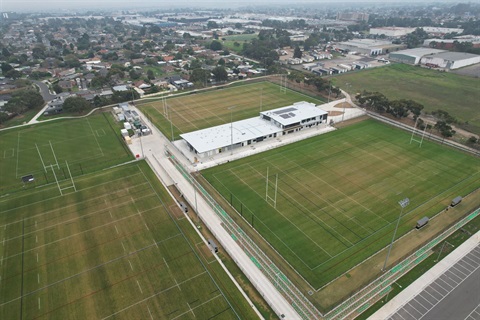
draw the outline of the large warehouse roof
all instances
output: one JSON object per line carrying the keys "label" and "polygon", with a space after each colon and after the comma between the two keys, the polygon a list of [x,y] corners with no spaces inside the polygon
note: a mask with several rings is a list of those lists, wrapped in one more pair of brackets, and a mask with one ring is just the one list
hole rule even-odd
{"label": "large warehouse roof", "polygon": [[402,50],[390,53],[390,57],[397,55],[401,55],[410,56],[417,58],[420,58],[426,55],[436,54],[444,52],[446,52],[446,50],[435,49],[431,48],[413,48],[415,49],[410,49]]}
{"label": "large warehouse roof", "polygon": [[233,133],[233,145],[249,140],[263,136],[267,136],[274,133],[283,131],[272,123],[261,119],[260,117],[257,117],[221,125],[179,135],[186,141],[199,153],[203,153],[211,150],[223,148],[232,144],[232,131]]}
{"label": "large warehouse roof", "polygon": [[287,126],[292,124],[297,123],[305,119],[317,117],[328,113],[316,107],[315,104],[306,102],[298,102],[290,106],[274,109],[267,111],[259,113],[265,115],[276,121],[282,125]]}
{"label": "large warehouse roof", "polygon": [[445,52],[441,53],[429,56],[427,57],[435,57],[451,61],[457,61],[474,58],[479,57],[479,55],[469,53],[459,52]]}

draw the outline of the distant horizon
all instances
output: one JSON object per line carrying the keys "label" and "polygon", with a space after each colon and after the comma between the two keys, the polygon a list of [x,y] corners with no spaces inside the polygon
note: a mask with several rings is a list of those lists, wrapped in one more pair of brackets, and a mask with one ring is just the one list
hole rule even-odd
{"label": "distant horizon", "polygon": [[357,4],[400,4],[404,5],[409,4],[416,5],[442,3],[468,3],[479,4],[480,0],[468,1],[448,0],[426,1],[419,2],[414,0],[406,2],[398,0],[372,0],[368,1],[360,0],[349,0],[338,2],[331,0],[301,0],[292,4],[290,0],[229,0],[225,1],[219,0],[214,0],[196,1],[193,6],[191,1],[183,0],[169,1],[143,0],[141,3],[133,5],[131,0],[105,0],[101,1],[95,0],[72,1],[54,0],[35,1],[33,0],[0,0],[0,12],[50,12],[54,10],[58,13],[61,11],[84,11],[109,10],[113,11],[118,10],[144,10],[150,8],[157,10],[162,8],[167,9],[172,9],[189,8],[196,9],[200,8],[211,9],[219,8],[219,9],[247,7],[250,6],[279,5],[283,6],[288,5],[294,7],[311,4],[330,4],[328,5]]}

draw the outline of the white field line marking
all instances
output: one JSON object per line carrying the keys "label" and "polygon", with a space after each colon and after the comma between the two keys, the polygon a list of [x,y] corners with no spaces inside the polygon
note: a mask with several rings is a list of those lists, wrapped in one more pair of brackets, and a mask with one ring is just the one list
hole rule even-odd
{"label": "white field line marking", "polygon": [[86,120],[91,130],[93,136],[97,144],[97,146],[98,146],[102,156],[104,156],[103,150],[100,145],[98,141],[97,136],[94,132],[94,131],[87,117]]}
{"label": "white field line marking", "polygon": [[[67,239],[75,237],[86,233],[95,229],[103,228],[103,227],[111,224],[115,222],[110,222],[105,225],[99,226],[97,226],[91,229],[82,231],[78,233],[70,235],[67,236],[56,240],[54,240],[48,243],[45,243],[35,248],[29,249],[24,251],[23,253],[25,253],[35,250],[33,249],[38,249],[42,247],[46,247],[53,244],[58,243]],[[4,258],[7,259],[23,254],[21,253],[17,253]],[[159,241],[160,242],[166,241],[169,240],[174,237],[178,236],[180,233],[176,235]],[[135,216],[135,213],[134,215],[117,220],[118,221],[127,219],[133,216]],[[158,243],[155,242],[156,247],[158,248]]]}
{"label": "white field line marking", "polygon": [[36,258],[37,264],[39,261],[39,255],[40,254],[36,253]]}
{"label": "white field line marking", "polygon": [[3,264],[3,255],[0,260],[0,266],[4,265]]}
{"label": "white field line marking", "polygon": [[154,239],[154,243],[157,248],[159,248],[157,243]]}
{"label": "white field line marking", "polygon": [[222,297],[222,295],[220,294],[204,302],[203,303],[198,305],[192,309],[192,307],[191,309],[189,304],[189,306],[190,310],[183,313],[174,318],[170,319],[173,320],[181,317],[185,314],[189,313],[191,311],[193,314],[193,310],[202,306],[210,302],[219,297]]}
{"label": "white field line marking", "polygon": [[37,280],[39,284],[40,282],[40,277],[38,272],[37,274]]}
{"label": "white field line marking", "polygon": [[147,230],[150,230],[147,224],[145,222],[144,224]]}
{"label": "white field line marking", "polygon": [[112,219],[114,219],[112,214],[110,210],[109,209],[109,213]]}
{"label": "white field line marking", "polygon": [[20,143],[20,136],[21,132],[18,133],[17,144],[17,149],[16,166],[16,170],[15,175],[16,173],[16,178],[18,178],[18,168],[20,148],[19,149]]}
{"label": "white field line marking", "polygon": [[36,236],[36,243],[38,243],[38,236],[36,234],[35,238]]}
{"label": "white field line marking", "polygon": [[143,291],[138,280],[136,280],[138,286],[141,293],[143,294]]}
{"label": "white field line marking", "polygon": [[[134,175],[127,176],[122,179],[117,179],[111,180],[107,182],[84,188],[80,191],[84,191],[98,187],[108,184],[113,184],[117,181],[124,181],[129,178],[136,176],[141,175],[141,173],[133,174]],[[27,205],[17,207],[3,211],[3,213],[20,209],[49,201],[62,197],[60,196],[55,196],[48,199],[43,200],[31,203]],[[64,210],[69,207],[75,207],[79,203],[75,203],[66,207],[59,208],[51,210],[29,217],[29,219],[50,214],[52,212]],[[104,193],[100,196],[91,198],[85,202],[101,198],[106,196]],[[133,189],[128,187],[116,191],[111,194],[122,192],[123,191]],[[148,181],[141,183],[137,184],[132,188],[144,185],[149,185]],[[19,223],[23,220],[18,220],[7,224],[7,225],[17,223]],[[76,181],[84,181],[81,178]],[[85,180],[88,180],[89,177],[85,177]],[[0,202],[1,203],[8,200],[4,200]],[[152,195],[156,193],[152,193]]]}
{"label": "white field line marking", "polygon": [[119,233],[118,229],[116,225],[114,225],[115,229],[117,234],[119,234]]}
{"label": "white field line marking", "polygon": [[195,313],[194,313],[192,308],[191,307],[189,303],[187,303],[187,304],[189,308],[189,310],[193,315],[195,319],[196,317]]}
{"label": "white field line marking", "polygon": [[[78,233],[72,234],[68,236],[61,239],[60,240],[69,238],[86,232],[95,230],[96,229],[108,226],[116,222],[122,221],[136,216],[138,214],[131,214],[133,215],[126,216],[116,220],[100,225],[94,227],[90,229],[84,230]],[[62,226],[69,222],[75,221],[92,215],[97,214],[102,211],[100,211],[88,214],[75,218],[63,221],[53,225],[40,229],[41,230],[46,230],[53,229],[58,226]],[[17,239],[22,237],[22,235],[21,235],[7,239],[7,241]],[[146,211],[154,210],[158,208],[162,207],[162,205],[159,205],[154,208],[151,208]],[[29,232],[24,234],[23,236],[26,236],[31,234],[35,232],[34,230],[33,232]],[[55,240],[55,241],[49,243],[53,243],[59,240]]]}
{"label": "white field line marking", "polygon": [[40,297],[38,299],[38,308],[40,311],[41,306]]}
{"label": "white field line marking", "polygon": [[5,238],[3,238],[3,247],[5,244]]}
{"label": "white field line marking", "polygon": [[169,269],[169,266],[165,259],[166,258],[163,258],[164,262],[168,269]]}
{"label": "white field line marking", "polygon": [[154,319],[150,310],[147,304],[147,307],[151,320],[155,320]]}
{"label": "white field line marking", "polygon": [[174,280],[180,292],[181,291],[182,291],[175,277]]}
{"label": "white field line marking", "polygon": [[35,228],[37,228],[37,220],[35,220]]}
{"label": "white field line marking", "polygon": [[130,260],[128,260],[128,262],[132,271],[134,271],[133,267]]}
{"label": "white field line marking", "polygon": [[[117,257],[92,267],[84,270],[78,273],[68,276],[67,277],[48,284],[42,287],[27,293],[22,296],[19,296],[8,301],[0,303],[0,308],[8,304],[21,299],[22,298],[41,291],[46,289],[57,285],[66,281],[74,278],[88,273],[99,268],[106,266],[110,264],[127,258],[131,256],[136,255],[140,252],[144,251],[153,247],[153,245],[148,245],[132,252]],[[181,282],[180,284],[182,284],[203,275],[207,273],[207,270]],[[165,242],[170,240],[174,238],[183,236],[182,232],[177,234],[177,235],[164,239],[158,242]],[[169,290],[176,287],[175,284],[168,289]],[[161,293],[160,292],[152,295],[152,297]],[[142,300],[145,301],[146,299]]]}
{"label": "white field line marking", "polygon": [[[150,296],[143,299],[132,304],[105,317],[101,319],[104,320],[115,316],[122,312],[123,312],[129,309],[154,297],[167,292],[167,291],[171,290],[176,287],[175,285],[160,291],[155,292],[155,293]],[[180,284],[182,284],[192,280],[207,273],[206,271],[203,272],[198,274],[192,277],[181,282]],[[196,307],[194,308],[197,308],[202,305],[218,297],[220,297],[223,295],[219,295],[211,299]]]}
{"label": "white field line marking", "polygon": [[121,241],[122,246],[124,251],[126,251],[126,249],[123,243],[123,241]]}

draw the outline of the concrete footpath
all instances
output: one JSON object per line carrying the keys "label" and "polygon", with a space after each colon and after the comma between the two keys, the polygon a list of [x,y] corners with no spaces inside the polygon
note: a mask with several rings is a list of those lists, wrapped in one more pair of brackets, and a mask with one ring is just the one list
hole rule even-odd
{"label": "concrete footpath", "polygon": [[223,227],[220,219],[209,205],[202,197],[198,195],[193,187],[182,175],[175,167],[167,157],[165,153],[165,146],[169,146],[169,151],[179,160],[188,165],[188,160],[181,154],[171,144],[163,135],[137,108],[132,108],[138,112],[146,123],[152,130],[152,134],[147,136],[133,139],[132,144],[128,146],[134,154],[147,159],[154,172],[158,175],[162,182],[167,185],[175,184],[185,199],[196,211],[201,219],[256,288],[278,316],[287,319],[300,319],[300,317],[287,300],[277,291],[275,287],[251,260]]}
{"label": "concrete footpath", "polygon": [[418,295],[428,286],[432,283],[457,262],[474,249],[480,242],[480,231],[479,231],[439,262],[427,272],[406,288],[370,317],[367,319],[372,320],[387,319],[393,315],[403,306]]}

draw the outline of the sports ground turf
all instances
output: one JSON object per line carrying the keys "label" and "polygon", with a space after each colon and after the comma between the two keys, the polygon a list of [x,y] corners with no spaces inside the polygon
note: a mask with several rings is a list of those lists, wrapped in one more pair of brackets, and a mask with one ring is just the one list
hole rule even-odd
{"label": "sports ground turf", "polygon": [[[404,210],[397,238],[413,229],[417,220],[424,216],[431,217],[446,207],[455,196],[464,195],[480,187],[480,161],[473,157],[425,140],[421,148],[417,143],[410,144],[410,134],[372,120],[368,120],[333,132],[260,154],[202,171],[205,178],[229,201],[233,200],[233,204],[243,216],[300,274],[316,290],[381,249],[390,242],[400,210],[398,201],[406,197],[410,198],[410,205]],[[273,207],[273,200],[266,201],[267,186],[266,181],[267,167],[269,172],[268,197],[274,198],[275,180],[278,173],[278,190],[276,208]]]}
{"label": "sports ground turf", "polygon": [[[166,99],[170,117],[172,121],[175,140],[179,138],[179,134],[206,128],[227,123],[252,117],[259,116],[260,110],[267,110],[290,105],[296,102],[303,101],[322,104],[322,101],[292,90],[281,91],[279,86],[270,82],[258,82],[253,84],[241,85],[202,93],[192,94]],[[144,100],[138,105],[151,121],[168,137],[172,138],[170,123],[164,113],[165,107],[162,101],[149,102]]]}
{"label": "sports ground turf", "polygon": [[[0,133],[1,153],[7,156],[0,158],[1,177],[10,183],[0,198],[0,319],[177,319],[212,318],[219,319],[252,318],[254,313],[220,268],[208,249],[195,232],[144,161],[106,169],[105,167],[132,159],[109,124],[110,118],[99,115],[82,119],[58,122]],[[20,188],[19,177],[27,172],[40,176],[48,166],[56,164],[58,185],[52,175]],[[68,167],[62,164],[66,159],[72,168],[81,164],[91,173],[76,171],[71,179],[67,170],[65,178],[62,171]]]}

